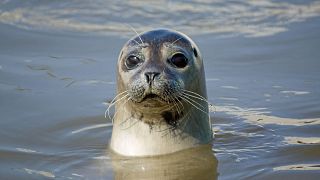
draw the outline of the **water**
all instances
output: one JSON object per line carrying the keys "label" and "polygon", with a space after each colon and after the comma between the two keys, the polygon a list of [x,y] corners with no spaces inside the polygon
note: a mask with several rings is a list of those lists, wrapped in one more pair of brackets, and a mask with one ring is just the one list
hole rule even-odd
{"label": "water", "polygon": [[[0,179],[149,179],[250,179],[318,179],[320,172],[320,54],[320,1],[315,1],[206,1],[159,1],[151,3],[140,1],[122,2],[90,1],[21,1],[1,0],[0,5],[0,174]],[[211,115],[216,136],[213,145],[213,152],[193,150],[156,158],[134,159],[118,157],[107,150],[112,128],[111,122],[103,117],[107,102],[115,96],[115,67],[119,51],[128,38],[135,34],[129,26],[133,26],[139,32],[153,28],[162,27],[177,29],[191,36],[198,45],[204,57],[209,101],[214,105]]]}

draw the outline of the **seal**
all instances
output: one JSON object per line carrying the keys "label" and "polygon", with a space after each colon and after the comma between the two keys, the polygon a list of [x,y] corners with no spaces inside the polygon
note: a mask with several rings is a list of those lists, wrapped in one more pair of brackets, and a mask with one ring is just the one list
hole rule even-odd
{"label": "seal", "polygon": [[110,105],[115,105],[115,112],[113,120],[113,128],[110,146],[113,151],[121,155],[130,156],[150,156],[167,154],[211,143],[213,137],[208,107],[205,80],[205,75],[202,58],[199,50],[195,43],[188,37],[182,33],[173,30],[165,29],[156,29],[139,34],[128,41],[121,50],[118,60],[117,69],[117,95]]}

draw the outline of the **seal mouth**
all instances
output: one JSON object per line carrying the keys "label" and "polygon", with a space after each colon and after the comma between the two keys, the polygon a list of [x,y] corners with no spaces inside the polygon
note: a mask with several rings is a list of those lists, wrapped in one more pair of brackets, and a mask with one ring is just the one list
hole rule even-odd
{"label": "seal mouth", "polygon": [[145,107],[152,108],[160,108],[160,109],[167,105],[166,101],[159,95],[153,93],[149,93],[147,94],[143,97],[143,98],[138,101],[133,101],[136,103],[141,104],[143,108],[147,108]]}
{"label": "seal mouth", "polygon": [[158,100],[162,101],[162,99],[159,95],[152,93],[148,94],[142,99],[142,101],[149,100]]}

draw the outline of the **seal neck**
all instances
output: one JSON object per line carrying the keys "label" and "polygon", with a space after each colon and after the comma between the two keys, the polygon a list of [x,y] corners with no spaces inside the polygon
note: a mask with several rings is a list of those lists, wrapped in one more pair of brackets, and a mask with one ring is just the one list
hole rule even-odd
{"label": "seal neck", "polygon": [[199,112],[195,109],[191,109],[186,116],[179,120],[182,124],[173,129],[172,126],[164,122],[152,126],[142,121],[138,118],[134,117],[127,113],[126,112],[125,106],[123,112],[116,114],[111,141],[111,147],[116,153],[127,156],[150,156],[167,154],[198,146],[202,144],[211,144],[212,136],[211,124],[208,115],[203,113],[199,115]]}

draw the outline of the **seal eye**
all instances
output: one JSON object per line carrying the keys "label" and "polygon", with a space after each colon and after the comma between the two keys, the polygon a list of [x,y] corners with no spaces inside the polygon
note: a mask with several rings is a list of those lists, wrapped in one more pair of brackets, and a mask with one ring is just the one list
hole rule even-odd
{"label": "seal eye", "polygon": [[138,57],[132,55],[128,57],[125,62],[125,66],[129,69],[134,69],[136,67],[142,62]]}
{"label": "seal eye", "polygon": [[171,64],[178,68],[183,68],[187,66],[188,62],[188,60],[183,54],[179,53],[174,55],[173,55],[171,59],[169,61]]}

